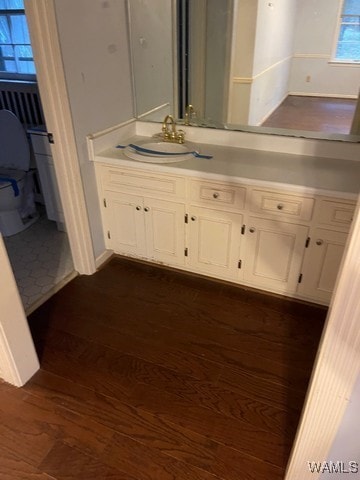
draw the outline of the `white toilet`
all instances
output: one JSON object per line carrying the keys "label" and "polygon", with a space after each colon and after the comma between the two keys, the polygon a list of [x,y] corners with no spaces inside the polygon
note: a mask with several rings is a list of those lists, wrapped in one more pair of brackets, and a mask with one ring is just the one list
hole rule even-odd
{"label": "white toilet", "polygon": [[39,216],[36,209],[34,198],[34,186],[33,173],[29,172],[30,164],[30,154],[29,143],[23,127],[16,116],[11,112],[7,110],[0,110],[0,233],[5,237],[16,234],[24,230],[34,223]]}

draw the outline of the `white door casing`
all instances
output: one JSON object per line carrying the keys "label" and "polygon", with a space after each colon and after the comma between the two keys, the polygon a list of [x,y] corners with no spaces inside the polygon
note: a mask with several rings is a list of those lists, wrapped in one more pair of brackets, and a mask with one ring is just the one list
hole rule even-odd
{"label": "white door casing", "polygon": [[25,314],[14,277],[1,234],[0,235],[0,344],[0,376],[7,382],[17,386],[22,386],[39,368],[39,364]]}
{"label": "white door casing", "polygon": [[91,274],[96,271],[96,267],[89,224],[73,127],[70,103],[68,95],[58,35],[54,0],[25,0],[24,2],[31,38],[39,88],[48,131],[53,134],[54,142],[51,146],[51,151],[65,217],[65,221],[74,264],[75,270],[82,274]]}

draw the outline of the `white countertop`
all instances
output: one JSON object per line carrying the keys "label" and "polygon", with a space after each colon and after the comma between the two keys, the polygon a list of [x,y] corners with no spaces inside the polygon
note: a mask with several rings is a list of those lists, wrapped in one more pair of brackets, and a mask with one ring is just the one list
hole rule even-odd
{"label": "white countertop", "polygon": [[[100,152],[95,157],[95,161],[110,165],[137,168],[149,171],[167,173],[225,181],[250,185],[254,184],[269,187],[283,188],[289,190],[306,193],[314,193],[352,199],[356,199],[360,190],[360,161],[357,161],[269,152],[225,146],[191,143],[192,147],[201,153],[214,156],[211,160],[192,157],[188,160],[169,164],[159,164],[135,161],[126,157],[123,149],[113,147]],[[139,144],[150,141],[150,137],[134,136],[121,141],[123,146],[130,143]]]}

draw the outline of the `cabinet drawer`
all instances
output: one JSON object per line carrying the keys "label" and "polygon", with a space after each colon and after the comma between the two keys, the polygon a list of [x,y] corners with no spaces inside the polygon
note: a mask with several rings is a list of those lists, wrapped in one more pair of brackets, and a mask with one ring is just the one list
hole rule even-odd
{"label": "cabinet drawer", "polygon": [[263,213],[274,216],[280,216],[303,220],[310,220],[312,215],[314,199],[295,195],[284,194],[276,192],[257,190],[253,190],[251,197],[251,203],[250,207],[251,211],[256,212]]}
{"label": "cabinet drawer", "polygon": [[158,173],[152,174],[135,170],[120,169],[108,167],[101,169],[101,180],[104,189],[119,192],[136,192],[149,195],[156,194],[157,197],[162,196],[178,198],[185,198],[185,180],[181,178],[163,175]]}
{"label": "cabinet drawer", "polygon": [[353,216],[355,209],[355,204],[350,202],[341,202],[324,199],[320,199],[317,203],[317,216],[319,223],[326,225],[341,227],[349,227],[352,221]]}
{"label": "cabinet drawer", "polygon": [[216,207],[229,208],[244,209],[245,205],[246,192],[245,188],[229,184],[225,184],[213,182],[207,182],[191,181],[190,187],[191,193],[191,198],[192,202]]}
{"label": "cabinet drawer", "polygon": [[51,156],[52,154],[50,145],[47,134],[31,134],[31,143],[35,154],[47,155]]}

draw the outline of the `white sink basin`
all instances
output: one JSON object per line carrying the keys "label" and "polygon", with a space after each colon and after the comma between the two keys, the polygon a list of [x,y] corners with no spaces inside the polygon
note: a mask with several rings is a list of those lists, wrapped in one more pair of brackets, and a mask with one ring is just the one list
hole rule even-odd
{"label": "white sink basin", "polygon": [[127,146],[124,151],[125,155],[130,158],[141,162],[158,163],[172,163],[190,159],[191,151],[186,145],[166,142],[148,142],[138,145],[136,144]]}

